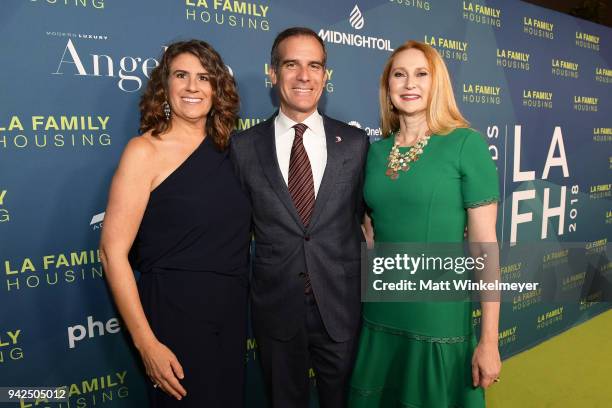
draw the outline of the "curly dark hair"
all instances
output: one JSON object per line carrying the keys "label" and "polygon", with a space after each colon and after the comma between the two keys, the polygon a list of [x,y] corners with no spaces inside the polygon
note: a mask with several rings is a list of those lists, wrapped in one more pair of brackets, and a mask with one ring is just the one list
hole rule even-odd
{"label": "curly dark hair", "polygon": [[139,106],[141,116],[139,129],[142,134],[150,130],[153,136],[157,136],[170,129],[171,121],[166,121],[162,105],[167,101],[168,81],[172,61],[180,54],[189,53],[197,57],[208,73],[213,93],[212,107],[207,116],[206,127],[206,134],[211,137],[218,149],[224,150],[228,147],[230,135],[233,130],[238,116],[239,106],[239,98],[234,80],[228,69],[223,62],[221,57],[207,42],[193,39],[188,41],[177,42],[170,44],[160,59],[160,64],[152,72],[146,88],[140,100]]}

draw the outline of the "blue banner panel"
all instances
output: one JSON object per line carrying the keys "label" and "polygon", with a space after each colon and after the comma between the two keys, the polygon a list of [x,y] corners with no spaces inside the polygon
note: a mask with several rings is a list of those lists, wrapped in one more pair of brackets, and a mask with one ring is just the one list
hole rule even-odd
{"label": "blue banner panel", "polygon": [[[240,131],[269,117],[279,104],[267,75],[273,38],[284,28],[295,25],[311,27],[324,39],[328,51],[327,82],[320,107],[323,112],[365,130],[373,142],[382,136],[378,116],[378,81],[389,53],[410,38],[435,46],[448,65],[460,110],[487,141],[499,172],[502,200],[499,206],[498,239],[502,242],[583,242],[592,249],[605,248],[611,238],[612,102],[612,29],[518,1],[448,0],[275,1],[183,0],[5,0],[0,15],[1,68],[0,151],[0,386],[67,386],[68,401],[11,403],[6,406],[67,408],[80,407],[146,407],[145,382],[141,364],[110,297],[97,249],[110,180],[127,141],[139,132],[138,100],[165,47],[174,41],[195,38],[210,42],[220,53],[236,78],[241,98]],[[550,304],[535,290],[502,305],[499,339],[504,358],[534,346],[610,308],[601,295],[593,292],[577,304]],[[251,334],[246,343],[248,407],[265,406],[255,338]],[[589,275],[611,281],[611,261],[604,258]],[[519,277],[521,261],[502,265],[502,274],[509,279]],[[564,284],[573,285],[585,277],[578,272]],[[481,308],[473,309],[474,325],[480,325]],[[563,260],[563,253],[550,252],[550,259]]]}

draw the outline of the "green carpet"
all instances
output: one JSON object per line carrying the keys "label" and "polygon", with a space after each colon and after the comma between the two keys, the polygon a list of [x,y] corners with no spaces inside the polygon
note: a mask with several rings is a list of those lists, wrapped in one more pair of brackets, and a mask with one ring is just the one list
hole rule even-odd
{"label": "green carpet", "polygon": [[610,375],[612,364],[612,309],[588,321],[565,332],[529,350],[512,357],[504,361],[499,382],[487,390],[487,408],[524,408],[535,407],[539,408],[554,407],[570,408],[577,407],[583,408],[612,407],[612,379]]}

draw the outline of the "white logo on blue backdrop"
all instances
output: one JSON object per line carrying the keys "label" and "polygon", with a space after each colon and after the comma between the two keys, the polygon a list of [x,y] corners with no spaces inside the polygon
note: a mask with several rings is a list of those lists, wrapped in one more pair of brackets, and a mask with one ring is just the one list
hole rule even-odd
{"label": "white logo on blue backdrop", "polygon": [[359,30],[363,28],[365,23],[365,21],[360,9],[359,9],[358,5],[355,5],[350,14],[350,25],[355,29]]}

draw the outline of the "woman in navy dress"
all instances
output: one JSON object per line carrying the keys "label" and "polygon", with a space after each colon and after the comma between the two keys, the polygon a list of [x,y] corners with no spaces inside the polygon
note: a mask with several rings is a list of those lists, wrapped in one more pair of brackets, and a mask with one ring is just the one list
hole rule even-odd
{"label": "woman in navy dress", "polygon": [[[204,41],[191,40],[170,45],[155,69],[140,102],[142,135],[132,139],[126,147],[112,182],[100,246],[102,262],[118,309],[140,355],[151,383],[149,389],[150,407],[242,407],[244,402],[244,358],[246,339],[247,265],[250,235],[250,205],[233,173],[227,152],[229,138],[237,116],[239,102],[234,81],[217,52]],[[132,267],[142,273],[136,284]]]}

